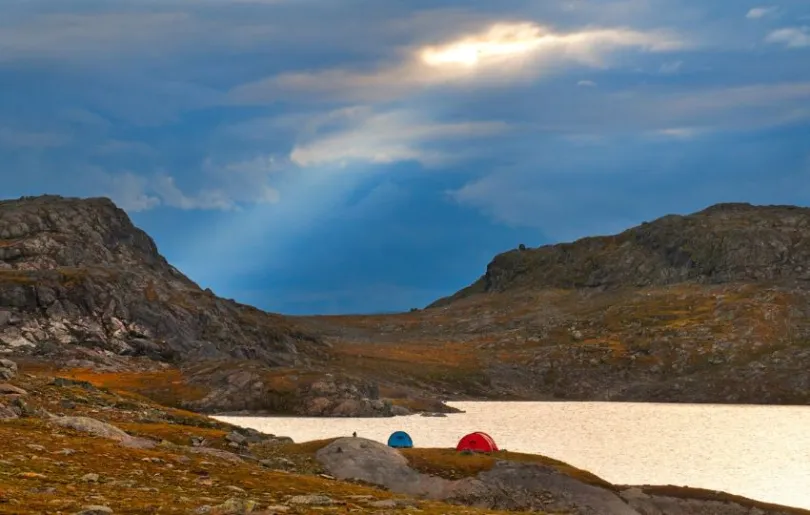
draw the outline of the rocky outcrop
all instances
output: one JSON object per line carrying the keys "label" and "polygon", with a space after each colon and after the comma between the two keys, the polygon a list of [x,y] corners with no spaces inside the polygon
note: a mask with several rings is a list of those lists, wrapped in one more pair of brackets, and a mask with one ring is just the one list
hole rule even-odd
{"label": "rocky outcrop", "polygon": [[[404,314],[361,317],[281,317],[221,298],[193,283],[160,255],[153,241],[108,199],[74,199],[46,196],[0,202],[0,355],[33,357],[65,368],[105,371],[182,369],[182,382],[173,377],[141,395],[162,394],[161,402],[208,412],[284,413],[311,416],[390,416],[415,411],[449,411],[438,399],[546,399],[801,404],[810,403],[810,375],[801,372],[810,364],[810,290],[807,286],[810,249],[810,209],[723,204],[689,216],[669,216],[610,237],[588,238],[573,243],[512,251],[494,258],[482,280],[432,308]],[[0,363],[0,380],[15,371]]]}
{"label": "rocky outcrop", "polygon": [[353,378],[336,376],[328,373],[319,376],[316,380],[295,382],[297,376],[293,374],[286,378],[289,385],[286,389],[275,386],[262,367],[249,363],[242,363],[236,369],[215,364],[209,367],[202,365],[188,369],[191,384],[205,385],[211,389],[206,396],[198,400],[184,403],[185,407],[198,411],[228,415],[288,413],[303,416],[360,417],[384,417],[409,414],[409,410],[392,405],[390,401],[380,398],[379,388],[373,383]]}
{"label": "rocky outcrop", "polygon": [[71,199],[53,196],[46,196],[0,202],[0,353],[47,355],[76,360],[75,366],[90,362],[124,365],[116,356],[143,356],[156,360],[173,362],[206,358],[258,360],[269,365],[299,365],[307,362],[308,356],[318,351],[319,340],[284,318],[217,297],[212,292],[203,290],[163,259],[151,238],[133,225],[125,213],[107,199]]}
{"label": "rocky outcrop", "polygon": [[409,466],[407,458],[398,451],[377,442],[360,438],[343,438],[334,441],[316,453],[316,458],[332,476],[345,480],[359,480],[385,487],[393,492],[482,508],[591,515],[795,515],[803,510],[760,503],[737,497],[715,495],[716,499],[691,498],[687,496],[659,495],[639,487],[608,488],[587,483],[565,474],[550,466],[526,462],[498,461],[492,469],[480,473],[474,477],[457,480],[449,480],[420,473]]}
{"label": "rocky outcrop", "polygon": [[607,289],[629,286],[637,287],[692,282],[711,284],[738,282],[784,281],[804,285],[810,284],[810,208],[787,206],[755,206],[748,204],[719,204],[687,216],[669,215],[612,236],[584,238],[575,242],[513,250],[496,256],[488,266],[485,275],[472,285],[451,296],[435,302],[431,307],[444,306],[465,297],[478,293],[502,292],[524,288],[538,289],[571,288]]}
{"label": "rocky outcrop", "polygon": [[[323,367],[328,347],[315,332],[290,319],[219,297],[209,290],[203,290],[164,259],[150,236],[134,226],[126,214],[106,198],[80,199],[46,196],[0,202],[0,355],[29,356],[65,367],[112,372],[128,370],[161,370],[170,365],[182,369],[195,390],[194,399],[180,399],[180,405],[203,411],[248,411],[323,416],[391,416],[408,412],[381,399],[375,383],[345,376],[329,378]],[[316,379],[282,388],[267,376],[269,369],[296,370]],[[13,369],[0,362],[0,378],[14,373]]]}
{"label": "rocky outcrop", "polygon": [[397,450],[376,442],[360,438],[344,438],[336,440],[316,453],[316,458],[329,473],[340,479],[355,479],[386,487],[391,491],[429,499],[447,501],[483,508],[517,510],[538,510],[554,512],[594,513],[606,515],[639,515],[612,492],[579,482],[548,467],[500,461],[492,470],[482,473],[478,477],[459,480],[449,480],[420,473],[410,467],[406,458]]}
{"label": "rocky outcrop", "polygon": [[17,373],[17,364],[11,360],[5,359],[0,358],[0,380],[9,380],[15,377]]}
{"label": "rocky outcrop", "polygon": [[91,434],[95,436],[117,441],[123,446],[127,447],[143,449],[150,449],[155,447],[157,443],[149,439],[134,437],[120,429],[110,424],[90,417],[74,416],[64,416],[60,417],[51,417],[51,422],[55,425],[77,431]]}

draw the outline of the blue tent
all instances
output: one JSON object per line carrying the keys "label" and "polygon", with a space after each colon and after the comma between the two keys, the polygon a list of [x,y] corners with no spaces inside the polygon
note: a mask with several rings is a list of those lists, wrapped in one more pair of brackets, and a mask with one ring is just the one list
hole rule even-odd
{"label": "blue tent", "polygon": [[413,442],[410,436],[406,432],[402,431],[396,431],[389,436],[388,442],[388,446],[396,448],[413,448]]}

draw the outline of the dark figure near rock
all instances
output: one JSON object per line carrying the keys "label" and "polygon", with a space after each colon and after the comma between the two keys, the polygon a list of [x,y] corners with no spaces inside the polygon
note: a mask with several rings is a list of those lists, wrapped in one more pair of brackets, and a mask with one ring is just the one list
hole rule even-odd
{"label": "dark figure near rock", "polygon": [[357,432],[353,432],[352,435],[353,437],[357,437]]}

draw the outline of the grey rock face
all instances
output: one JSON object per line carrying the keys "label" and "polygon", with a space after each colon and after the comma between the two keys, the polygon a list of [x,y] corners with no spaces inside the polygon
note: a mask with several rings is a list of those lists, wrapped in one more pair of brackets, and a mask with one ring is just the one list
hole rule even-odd
{"label": "grey rock face", "polygon": [[574,242],[506,252],[495,257],[488,267],[485,275],[472,285],[450,297],[438,301],[432,306],[441,306],[475,293],[506,291],[519,288],[614,288],[624,286],[664,285],[690,281],[701,283],[726,283],[738,281],[791,281],[810,285],[810,209],[790,206],[754,206],[747,204],[718,204],[700,212],[685,216],[669,215],[613,236],[584,238]]}
{"label": "grey rock face", "polygon": [[204,291],[167,262],[159,253],[152,239],[133,225],[125,212],[104,198],[82,200],[50,196],[0,202],[0,353],[62,356],[68,365],[71,358],[83,366],[87,362],[116,364],[115,356],[143,356],[157,360],[178,362],[208,358],[225,358],[257,360],[270,365],[291,365],[306,362],[308,353],[317,353],[320,344],[316,337],[298,328],[287,319],[217,297],[208,290]]}
{"label": "grey rock face", "polygon": [[334,476],[339,479],[358,479],[379,485],[400,485],[404,487],[410,484],[415,485],[419,482],[421,474],[410,468],[407,459],[400,453],[394,449],[375,441],[357,437],[358,438],[342,438],[334,441],[316,453],[316,459]]}
{"label": "grey rock face", "polygon": [[645,494],[642,488],[628,488],[619,495],[615,490],[589,484],[544,465],[509,461],[498,461],[493,468],[474,477],[454,481],[423,474],[411,468],[402,453],[381,443],[361,438],[340,438],[316,452],[316,458],[330,474],[339,479],[355,479],[385,487],[393,492],[483,508],[526,511],[535,510],[551,513],[566,513],[582,515],[787,515],[799,511],[775,506],[756,506],[754,502],[726,502],[685,497],[679,498]]}

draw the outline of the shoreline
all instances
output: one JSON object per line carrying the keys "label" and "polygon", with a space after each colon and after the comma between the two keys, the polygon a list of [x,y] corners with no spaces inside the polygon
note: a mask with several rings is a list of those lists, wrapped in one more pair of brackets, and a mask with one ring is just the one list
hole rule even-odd
{"label": "shoreline", "polygon": [[[810,515],[809,510],[773,505],[733,495],[678,487],[613,485],[591,473],[543,455],[509,452],[468,456],[446,448],[418,448],[399,451],[361,437],[295,442],[286,437],[241,428],[202,414],[166,407],[132,392],[55,379],[51,374],[23,369],[10,369],[0,397],[0,450],[5,475],[0,475],[0,511],[15,514],[54,510],[54,506],[67,513],[86,513],[93,499],[103,504],[106,514],[150,514],[158,508],[177,513],[249,513],[247,506],[259,506],[269,513],[312,513],[311,506],[323,506],[327,513],[336,513],[350,505],[361,515],[406,504],[416,506],[427,514],[498,513],[529,507],[552,509],[556,506],[589,506],[597,493],[604,513],[640,513],[631,507],[675,503],[679,506],[699,505],[702,511],[682,513],[712,515],[716,503],[736,509],[728,513],[743,515],[751,507],[761,507],[770,515]],[[347,446],[337,459],[326,459],[326,449],[339,440]],[[369,469],[350,469],[363,462],[363,455],[369,458]],[[408,489],[411,483],[425,489],[426,496]],[[380,470],[378,459],[390,460]],[[351,452],[348,446],[366,442]],[[470,504],[484,506],[476,510]]]}

